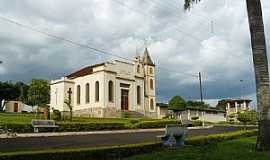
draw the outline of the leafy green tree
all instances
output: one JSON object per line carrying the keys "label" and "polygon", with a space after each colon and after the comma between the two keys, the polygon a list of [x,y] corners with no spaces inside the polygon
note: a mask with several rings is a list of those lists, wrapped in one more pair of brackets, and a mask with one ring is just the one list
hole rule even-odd
{"label": "leafy green tree", "polygon": [[237,117],[238,121],[239,121],[245,124],[250,123],[256,123],[258,119],[257,118],[257,112],[253,110],[251,111],[246,111],[242,113],[239,113]]}
{"label": "leafy green tree", "polygon": [[226,110],[227,103],[226,100],[221,100],[217,102],[219,103],[216,105],[216,107],[217,109],[222,110]]}
{"label": "leafy green tree", "polygon": [[18,86],[15,85],[11,83],[7,82],[0,82],[0,112],[2,112],[5,105],[8,101],[18,99],[20,95],[19,89]]}
{"label": "leafy green tree", "polygon": [[190,100],[186,102],[187,106],[198,108],[210,108],[209,104],[207,104],[204,102],[196,101],[192,101]]}
{"label": "leafy green tree", "polygon": [[27,96],[28,98],[28,104],[32,106],[38,105],[36,106],[41,107],[42,107],[49,103],[50,88],[49,83],[47,80],[39,79],[32,79],[30,83]]}
{"label": "leafy green tree", "polygon": [[19,100],[26,104],[28,104],[28,93],[29,85],[28,85],[23,82],[19,82],[21,81],[15,83],[15,87],[17,87],[19,91]]}
{"label": "leafy green tree", "polygon": [[244,113],[239,113],[237,119],[239,121],[245,124],[246,126],[247,123],[252,121],[252,119],[250,115],[246,112],[242,112]]}
{"label": "leafy green tree", "polygon": [[[249,26],[250,30],[251,43],[255,76],[256,82],[256,87],[257,105],[259,117],[258,118],[259,124],[259,128],[257,140],[256,149],[260,151],[270,151],[270,126],[269,128],[270,122],[270,100],[269,79],[268,60],[267,55],[265,35],[263,18],[261,0],[246,0]],[[194,2],[199,2],[202,0],[185,0],[184,6],[185,10],[189,10]]]}
{"label": "leafy green tree", "polygon": [[186,103],[184,99],[180,96],[174,96],[169,102],[169,108],[168,108],[169,110],[178,111],[184,111],[186,108]]}
{"label": "leafy green tree", "polygon": [[180,120],[182,121],[182,111],[186,110],[186,103],[184,99],[180,96],[175,96],[169,101],[169,105],[168,109],[173,111]]}

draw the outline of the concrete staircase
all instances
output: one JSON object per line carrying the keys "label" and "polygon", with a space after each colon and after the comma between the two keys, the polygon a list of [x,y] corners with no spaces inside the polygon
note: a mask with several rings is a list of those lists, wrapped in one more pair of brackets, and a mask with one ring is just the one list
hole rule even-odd
{"label": "concrete staircase", "polygon": [[135,111],[122,111],[121,115],[123,119],[124,118],[146,118],[143,114]]}

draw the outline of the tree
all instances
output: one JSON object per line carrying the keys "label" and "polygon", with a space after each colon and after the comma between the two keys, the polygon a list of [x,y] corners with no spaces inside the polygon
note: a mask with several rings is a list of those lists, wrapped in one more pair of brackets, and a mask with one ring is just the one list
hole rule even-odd
{"label": "tree", "polygon": [[33,106],[37,105],[38,107],[47,106],[45,105],[49,103],[50,88],[49,84],[47,80],[39,79],[32,79],[30,83],[27,96],[28,98],[28,104],[32,105]]}
{"label": "tree", "polygon": [[[268,62],[266,48],[265,36],[263,19],[262,12],[261,4],[261,0],[246,0],[248,16],[250,32],[253,58],[254,68],[256,83],[256,87],[257,105],[259,117],[258,116],[259,128],[257,140],[256,149],[260,151],[269,151],[270,149],[270,111],[269,113],[270,107],[270,98],[269,81]],[[201,1],[199,0],[185,0],[184,8],[187,10],[191,8],[192,4]]]}
{"label": "tree", "polygon": [[5,105],[8,101],[18,99],[19,95],[20,96],[19,92],[19,88],[15,85],[11,83],[7,82],[0,82],[0,112],[4,110],[3,109]]}
{"label": "tree", "polygon": [[258,119],[257,120],[257,115],[256,111],[252,110],[253,111],[246,111],[242,113],[239,113],[237,117],[237,120],[245,124],[249,123],[253,123],[257,121]]}
{"label": "tree", "polygon": [[226,110],[227,103],[226,100],[221,100],[217,102],[219,103],[216,105],[216,107],[217,109],[222,110]]}
{"label": "tree", "polygon": [[196,101],[192,101],[190,100],[186,102],[186,105],[192,107],[199,108],[203,108],[201,109],[206,108],[210,108],[210,105],[205,103],[205,102]]}
{"label": "tree", "polygon": [[169,101],[169,105],[168,109],[174,111],[172,112],[176,113],[177,117],[179,117],[182,122],[182,117],[181,115],[182,111],[186,110],[186,103],[184,99],[180,96],[175,96]]}
{"label": "tree", "polygon": [[16,81],[15,85],[19,90],[19,100],[26,104],[28,104],[28,97],[27,97],[29,86],[23,82],[19,82],[21,81],[17,82]]}
{"label": "tree", "polygon": [[72,121],[73,113],[73,106],[71,104],[71,99],[68,99],[64,101],[67,106],[68,106],[70,114],[70,121]]}

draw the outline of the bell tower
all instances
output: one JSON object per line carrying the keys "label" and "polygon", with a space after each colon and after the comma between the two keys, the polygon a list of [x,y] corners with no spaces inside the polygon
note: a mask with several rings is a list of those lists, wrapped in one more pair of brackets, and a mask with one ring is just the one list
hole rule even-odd
{"label": "bell tower", "polygon": [[149,116],[154,116],[154,113],[156,113],[156,88],[155,69],[155,65],[152,60],[150,56],[147,48],[146,47],[144,51],[143,62],[144,71],[145,87],[145,111],[149,113]]}

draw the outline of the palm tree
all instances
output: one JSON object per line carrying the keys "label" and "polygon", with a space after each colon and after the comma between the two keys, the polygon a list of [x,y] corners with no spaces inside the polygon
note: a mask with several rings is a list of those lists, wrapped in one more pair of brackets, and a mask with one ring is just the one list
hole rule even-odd
{"label": "palm tree", "polygon": [[[266,46],[264,28],[263,18],[262,14],[261,1],[259,0],[246,0],[249,23],[251,38],[252,49],[254,68],[256,81],[256,85],[257,105],[259,116],[259,128],[256,149],[262,151],[270,151],[270,111],[269,113],[270,107],[270,99],[269,80],[268,63],[266,50]],[[184,6],[185,10],[188,10],[192,7],[193,3],[196,3],[202,0],[185,0],[185,4]]]}

